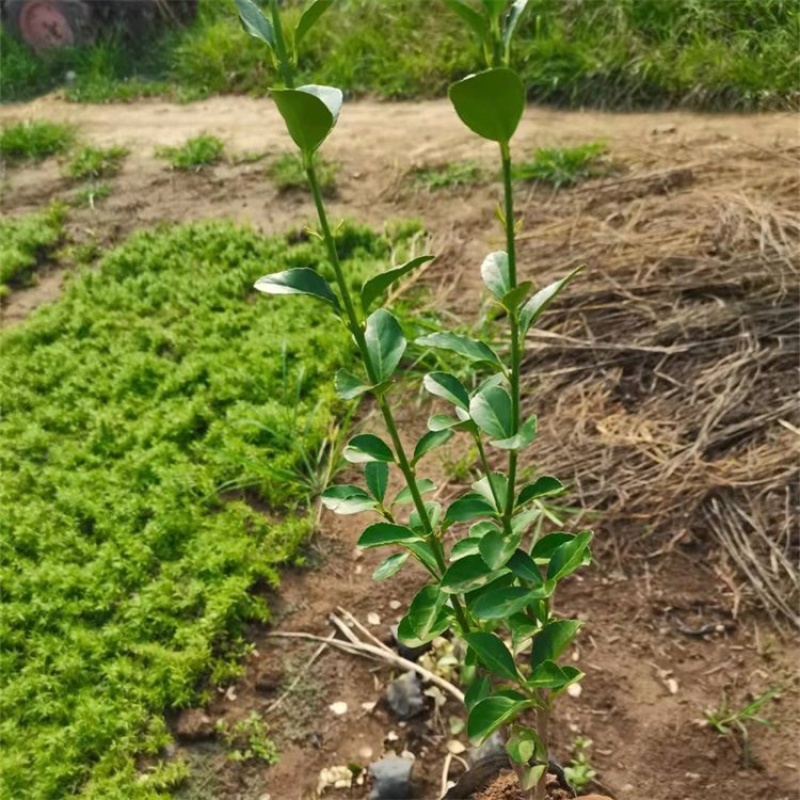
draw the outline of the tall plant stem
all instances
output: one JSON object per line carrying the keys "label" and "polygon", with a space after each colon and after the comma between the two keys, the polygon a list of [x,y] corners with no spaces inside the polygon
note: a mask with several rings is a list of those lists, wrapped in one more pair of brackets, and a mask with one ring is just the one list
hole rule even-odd
{"label": "tall plant stem", "polygon": [[[544,762],[548,764],[548,745],[549,729],[550,707],[546,698],[543,706],[536,711],[536,730],[537,736],[545,752],[543,755]],[[534,788],[532,795],[533,800],[545,800],[546,796],[546,777],[547,771],[546,769]]]}
{"label": "tall plant stem", "polygon": [[[321,191],[312,158],[308,159],[305,166],[308,180],[312,191],[322,233],[347,315],[348,325],[364,362],[370,384],[375,385],[380,383],[367,346],[364,330],[359,320],[341,265],[333,236],[328,222]],[[430,516],[417,486],[415,471],[409,461],[400,437],[391,407],[383,393],[379,393],[376,398],[388,433],[393,443],[398,465],[409,489],[414,505],[429,541],[441,575],[446,571],[446,562],[442,543],[434,534]],[[465,634],[471,629],[462,605],[458,597],[452,596],[452,603],[460,626]]]}
{"label": "tall plant stem", "polygon": [[[506,249],[508,260],[510,289],[517,287],[516,251],[516,239],[510,147],[507,142],[500,143],[501,152],[504,192],[504,211],[506,234]],[[511,350],[510,383],[512,406],[512,432],[516,434],[520,425],[520,372],[522,356],[518,315],[514,313],[509,316],[511,327]],[[514,507],[518,454],[512,449],[509,453],[508,494],[504,517],[505,523],[509,526]]]}
{"label": "tall plant stem", "polygon": [[275,50],[279,64],[279,68],[286,87],[290,89],[294,88],[294,76],[292,66],[289,60],[279,9],[278,0],[270,0],[270,6],[272,21],[275,37]]}

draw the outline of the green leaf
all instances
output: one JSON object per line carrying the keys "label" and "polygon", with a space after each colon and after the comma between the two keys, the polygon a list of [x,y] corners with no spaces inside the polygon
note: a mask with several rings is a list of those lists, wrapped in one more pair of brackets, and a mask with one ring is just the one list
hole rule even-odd
{"label": "green leaf", "polygon": [[487,288],[495,298],[500,299],[504,297],[511,289],[509,269],[509,262],[507,253],[503,251],[498,251],[489,254],[482,263],[481,268],[481,274],[483,281]]}
{"label": "green leaf", "polygon": [[408,559],[410,554],[406,552],[391,555],[384,560],[374,571],[372,576],[374,580],[378,582],[383,581],[393,576],[398,573]]}
{"label": "green leaf", "polygon": [[379,381],[382,383],[391,377],[398,365],[406,348],[406,342],[401,326],[393,315],[384,309],[378,309],[367,319],[365,334],[366,346]]}
{"label": "green leaf", "polygon": [[511,653],[503,641],[493,633],[485,632],[472,632],[464,635],[465,641],[475,652],[480,663],[491,672],[499,677],[513,681],[519,681],[519,675]]}
{"label": "green leaf", "polygon": [[479,702],[489,696],[491,689],[491,682],[489,678],[485,676],[479,676],[474,679],[470,685],[465,695],[465,705],[468,711],[471,711],[474,706]]}
{"label": "green leaf", "polygon": [[482,43],[488,38],[489,28],[488,20],[482,15],[476,11],[463,0],[444,0],[445,5],[461,18],[474,32]]}
{"label": "green leaf", "polygon": [[516,550],[507,563],[508,568],[519,578],[529,584],[536,585],[542,585],[544,582],[539,568],[530,556],[522,550]]}
{"label": "green leaf", "polygon": [[582,266],[575,269],[564,278],[545,287],[536,293],[525,305],[520,313],[520,329],[523,336],[540,317],[555,298],[583,268]]}
{"label": "green leaf", "polygon": [[453,594],[460,594],[481,587],[508,570],[494,571],[487,567],[480,555],[474,555],[461,558],[451,563],[442,578],[441,586],[443,591]]}
{"label": "green leaf", "polygon": [[407,549],[421,563],[434,571],[438,571],[438,564],[431,545],[424,541],[420,540],[413,542],[407,542],[403,543],[403,547]]}
{"label": "green leaf", "polygon": [[257,290],[264,293],[277,295],[292,294],[299,294],[311,296],[330,304],[338,313],[339,307],[339,302],[326,280],[319,275],[315,270],[308,268],[297,268],[267,275],[258,279],[254,285]]}
{"label": "green leaf", "polygon": [[479,540],[472,537],[467,537],[460,540],[453,545],[450,554],[450,560],[455,561],[466,556],[479,555]]}
{"label": "green leaf", "polygon": [[[505,474],[498,472],[493,472],[488,475],[473,483],[471,488],[478,494],[486,499],[497,511],[502,512],[505,508],[508,491],[508,479]],[[494,500],[497,495],[497,502]]]}
{"label": "green leaf", "polygon": [[306,157],[310,157],[324,141],[335,126],[341,106],[343,96],[340,90],[333,87],[309,85],[293,89],[272,89],[271,93],[280,113],[286,124],[290,136]]}
{"label": "green leaf", "polygon": [[242,26],[244,30],[252,36],[259,39],[269,45],[274,50],[276,44],[274,30],[271,22],[265,15],[258,5],[252,0],[235,0]]}
{"label": "green leaf", "polygon": [[369,526],[363,532],[358,541],[358,546],[364,549],[391,544],[403,544],[412,541],[416,541],[420,538],[416,532],[407,527],[384,522],[380,522]]}
{"label": "green leaf", "polygon": [[432,631],[436,629],[440,614],[447,600],[447,595],[441,591],[440,587],[434,584],[428,584],[421,589],[412,600],[406,615],[408,627],[414,633],[415,637],[421,640],[427,640]]}
{"label": "green leaf", "polygon": [[518,73],[504,67],[500,67],[469,76],[451,85],[449,91],[449,96],[459,117],[470,130],[485,139],[504,143],[508,143],[514,134],[522,116],[525,104],[525,91]]}
{"label": "green leaf", "polygon": [[414,466],[424,455],[449,441],[454,434],[452,430],[446,429],[444,430],[432,430],[423,435],[416,444],[412,459],[412,466]]}
{"label": "green leaf", "polygon": [[389,463],[394,462],[394,454],[388,445],[378,437],[372,434],[359,434],[351,439],[345,448],[343,454],[346,460],[352,463],[366,463],[374,461],[380,461]]}
{"label": "green leaf", "polygon": [[467,733],[471,741],[477,744],[483,741],[498,729],[518,716],[522,711],[531,706],[530,702],[523,699],[519,700],[500,695],[485,698],[476,703],[470,711],[467,723]]}
{"label": "green leaf", "polygon": [[591,531],[584,531],[574,536],[571,540],[566,542],[555,549],[548,564],[547,577],[548,582],[557,582],[582,566],[586,561],[588,547],[593,535]]}
{"label": "green leaf", "polygon": [[551,661],[543,661],[534,668],[525,683],[531,688],[563,689],[580,679],[584,675],[581,671],[571,665],[562,667]]}
{"label": "green leaf", "polygon": [[516,434],[508,438],[491,440],[490,444],[496,448],[510,450],[520,450],[532,443],[537,434],[538,422],[536,415],[533,415],[522,424]]}
{"label": "green leaf", "polygon": [[525,614],[517,613],[509,616],[507,622],[512,634],[512,644],[515,652],[519,652],[524,644],[526,644],[540,628],[540,625]]}
{"label": "green leaf", "polygon": [[531,766],[526,766],[522,771],[520,781],[522,789],[526,791],[532,790],[540,781],[546,772],[548,764],[542,763]]}
{"label": "green leaf", "polygon": [[555,477],[546,475],[538,478],[534,482],[523,487],[519,493],[516,503],[517,508],[537,498],[561,494],[565,488],[563,484]]}
{"label": "green leaf", "polygon": [[528,0],[516,0],[514,1],[505,18],[503,28],[503,44],[507,54],[509,52],[514,33],[525,11],[528,4]]}
{"label": "green leaf", "polygon": [[556,661],[566,647],[572,642],[581,626],[581,622],[574,620],[552,620],[545,625],[543,629],[536,634],[533,643],[531,655],[531,665],[534,666],[544,661]]}
{"label": "green leaf", "polygon": [[448,373],[442,372],[433,372],[424,376],[423,383],[427,391],[431,394],[442,398],[465,411],[469,410],[469,395],[466,389],[458,378]]}
{"label": "green leaf", "polygon": [[397,638],[406,645],[410,647],[418,647],[423,645],[445,632],[450,626],[450,619],[447,613],[447,609],[443,608],[440,612],[436,620],[430,627],[428,634],[425,638],[419,638],[415,633],[413,629],[408,615],[403,617],[398,626]]}
{"label": "green leaf", "polygon": [[538,738],[535,732],[529,728],[515,727],[506,744],[506,750],[513,761],[519,764],[527,764],[533,757],[536,751],[538,742]]}
{"label": "green leaf", "polygon": [[[416,487],[420,495],[436,490],[436,484],[430,479],[424,478],[415,481]],[[406,486],[398,492],[394,500],[394,504],[404,504],[413,502],[413,497],[410,488]]]}
{"label": "green leaf", "polygon": [[478,517],[496,514],[495,507],[479,495],[473,494],[468,494],[453,502],[448,508],[445,515],[445,525],[449,526],[456,522],[462,522],[471,520]]}
{"label": "green leaf", "polygon": [[489,435],[502,440],[512,435],[514,422],[512,411],[512,400],[508,392],[500,386],[488,386],[474,395],[470,402],[470,416],[479,427]]}
{"label": "green leaf", "polygon": [[[435,530],[438,526],[442,511],[441,505],[437,502],[433,501],[424,501],[424,505],[430,524],[430,529]],[[421,531],[426,531],[426,527],[423,525],[418,511],[414,507],[409,516],[409,525],[414,528]]]}
{"label": "green leaf", "polygon": [[512,614],[522,611],[532,599],[530,590],[525,587],[509,587],[488,591],[481,595],[468,609],[480,620],[505,620]]}
{"label": "green leaf", "polygon": [[472,420],[461,420],[446,414],[433,414],[428,421],[428,426],[431,432],[439,433],[446,431],[455,432],[453,431],[477,430],[477,428]]}
{"label": "green leaf", "polygon": [[496,523],[489,520],[474,523],[469,529],[468,536],[472,538],[480,538],[482,537],[491,531],[495,531],[500,532],[500,529]]}
{"label": "green leaf", "polygon": [[385,292],[388,288],[402,277],[425,263],[433,260],[436,256],[426,255],[414,258],[400,266],[374,276],[365,283],[361,291],[361,300],[363,311],[367,313],[371,304]]}
{"label": "green leaf", "polygon": [[533,284],[530,281],[526,281],[509,290],[500,300],[500,304],[512,315],[516,315],[519,309],[520,304],[525,300]]}
{"label": "green leaf", "polygon": [[375,500],[366,493],[362,488],[352,485],[337,485],[327,488],[321,496],[322,503],[327,508],[335,513],[342,515],[350,515],[373,509],[376,505]]}
{"label": "green leaf", "polygon": [[573,539],[574,534],[563,532],[555,532],[546,535],[536,542],[531,551],[530,556],[538,563],[547,563],[556,549],[563,544]]}
{"label": "green leaf", "polygon": [[333,4],[334,0],[314,0],[310,6],[304,11],[299,21],[294,33],[295,46],[298,46],[308,32],[327,9]]}
{"label": "green leaf", "polygon": [[369,391],[371,387],[363,384],[361,379],[344,369],[338,369],[334,378],[334,385],[337,395],[341,398],[347,400],[354,399]]}
{"label": "green leaf", "polygon": [[422,346],[448,350],[459,354],[475,362],[485,362],[497,367],[502,367],[500,359],[490,347],[484,343],[461,335],[448,332],[439,332],[420,337],[416,340],[416,344]]}
{"label": "green leaf", "polygon": [[521,540],[521,535],[509,535],[499,531],[488,531],[479,541],[479,551],[487,566],[494,570],[505,566],[516,550]]}
{"label": "green leaf", "polygon": [[385,462],[368,462],[365,468],[365,477],[368,489],[376,500],[381,503],[383,502],[388,484],[389,472],[388,464]]}

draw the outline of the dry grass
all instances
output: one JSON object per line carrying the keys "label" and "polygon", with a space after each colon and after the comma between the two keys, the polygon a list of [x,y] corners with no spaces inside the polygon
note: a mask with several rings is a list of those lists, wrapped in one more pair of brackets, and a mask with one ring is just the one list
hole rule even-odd
{"label": "dry grass", "polygon": [[658,172],[644,170],[574,192],[558,194],[542,205],[540,196],[530,196],[527,211],[529,233],[522,236],[521,263],[545,265],[544,283],[582,262],[590,267],[547,320],[547,329],[530,334],[525,387],[528,409],[542,414],[543,436],[535,452],[536,461],[564,477],[573,472],[582,505],[603,511],[607,529],[619,531],[620,542],[633,543],[648,535],[660,552],[677,543],[718,544],[736,567],[748,596],[756,595],[771,614],[800,626],[797,507],[800,454],[796,370],[800,361],[798,314],[800,216],[797,212],[800,148],[780,148],[767,152],[743,145],[723,157]]}

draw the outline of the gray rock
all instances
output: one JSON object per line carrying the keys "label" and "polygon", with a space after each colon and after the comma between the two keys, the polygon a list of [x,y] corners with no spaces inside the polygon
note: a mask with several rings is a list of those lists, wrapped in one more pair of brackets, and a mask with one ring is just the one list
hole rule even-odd
{"label": "gray rock", "polygon": [[415,672],[409,671],[393,681],[387,686],[386,693],[387,704],[393,713],[401,720],[407,720],[425,711],[425,699],[422,693],[420,680]]}
{"label": "gray rock", "polygon": [[369,800],[408,800],[412,799],[411,775],[414,764],[412,760],[395,756],[388,756],[370,765],[368,771],[373,780],[373,785],[369,795]]}
{"label": "gray rock", "polygon": [[504,740],[499,731],[497,731],[479,746],[471,749],[468,756],[468,762],[472,767],[483,761],[488,761],[500,756],[506,756],[506,753]]}

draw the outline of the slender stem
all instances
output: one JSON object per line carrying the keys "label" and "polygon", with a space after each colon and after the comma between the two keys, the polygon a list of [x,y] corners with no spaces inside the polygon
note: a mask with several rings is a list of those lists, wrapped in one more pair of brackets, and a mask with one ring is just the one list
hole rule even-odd
{"label": "slender stem", "polygon": [[[307,176],[312,192],[323,236],[340,291],[350,329],[362,357],[371,384],[376,385],[380,382],[369,353],[363,328],[356,312],[349,289],[341,265],[333,236],[328,222],[321,191],[315,169],[313,157],[308,157],[305,165]],[[411,494],[414,505],[429,541],[440,572],[439,578],[446,570],[446,562],[442,543],[434,534],[430,516],[417,486],[415,471],[411,465],[404,449],[390,405],[383,394],[378,394],[378,403],[389,435],[393,444],[399,467]],[[453,596],[452,600],[455,613],[463,632],[470,630],[469,621],[458,597]]]}
{"label": "slender stem", "polygon": [[275,47],[280,71],[286,87],[290,89],[294,88],[294,76],[291,64],[288,57],[288,53],[282,27],[279,8],[278,4],[278,0],[270,0],[270,6],[273,26],[275,37]]}
{"label": "slender stem", "polygon": [[[550,707],[546,698],[544,698],[544,705],[536,710],[536,728],[537,736],[545,751],[543,758],[546,764],[548,763],[549,753],[548,747],[549,727]],[[533,800],[545,800],[546,796],[546,777],[547,771],[546,768],[540,779],[535,786],[533,794]]]}
{"label": "slender stem", "polygon": [[481,437],[480,433],[476,431],[474,435],[479,455],[484,472],[486,474],[493,499],[494,499],[495,507],[500,510],[500,504],[498,495],[495,489],[494,484],[491,478],[492,472]]}
{"label": "slender stem", "polygon": [[[508,143],[503,142],[500,145],[501,151],[504,191],[504,210],[506,234],[506,242],[509,270],[509,282],[512,289],[517,287],[515,224],[513,197],[513,190],[510,149]],[[512,431],[516,434],[520,425],[520,370],[522,357],[518,316],[515,312],[510,315],[511,333],[511,350],[510,383],[512,406]],[[508,494],[504,518],[509,525],[514,507],[518,454],[514,449],[509,452]]]}

